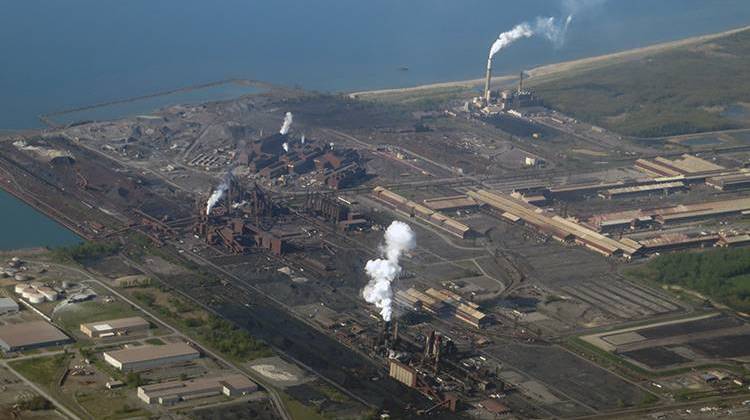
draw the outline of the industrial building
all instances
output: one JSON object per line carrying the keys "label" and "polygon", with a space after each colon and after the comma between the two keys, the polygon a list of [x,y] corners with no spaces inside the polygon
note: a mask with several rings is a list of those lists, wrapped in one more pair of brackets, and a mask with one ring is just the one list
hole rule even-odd
{"label": "industrial building", "polygon": [[10,298],[0,298],[0,315],[18,312],[19,311],[19,307],[17,302]]}
{"label": "industrial building", "polygon": [[711,177],[706,179],[705,184],[721,191],[733,191],[750,188],[750,173],[743,172],[741,173],[736,173]]}
{"label": "industrial building", "polygon": [[68,336],[58,329],[45,321],[33,321],[17,324],[11,324],[0,326],[0,348],[7,352],[12,351],[19,351],[68,344],[73,341]]}
{"label": "industrial building", "polygon": [[614,240],[571,220],[556,215],[550,214],[539,208],[508,196],[483,190],[469,191],[469,196],[485,203],[496,210],[501,214],[508,213],[522,220],[527,224],[536,228],[542,233],[562,242],[574,242],[607,256],[615,256],[631,258],[638,253],[639,247],[620,241]]}
{"label": "industrial building", "polygon": [[446,211],[475,210],[479,208],[480,204],[466,195],[455,195],[457,196],[442,197],[427,199],[423,200],[424,205],[437,212]]}
{"label": "industrial building", "polygon": [[662,157],[657,157],[651,160],[645,159],[638,159],[635,163],[635,167],[653,177],[673,177],[717,173],[727,169],[717,164],[708,161],[688,154],[683,154],[679,159],[669,159]]}
{"label": "industrial building", "polygon": [[407,365],[406,365],[395,360],[390,360],[389,369],[389,376],[394,379],[412,388],[416,387],[417,383],[417,374],[416,370]]}
{"label": "industrial building", "polygon": [[423,311],[432,315],[444,318],[453,317],[458,320],[466,323],[476,328],[484,328],[491,322],[491,318],[479,310],[479,306],[475,303],[468,301],[461,296],[451,291],[443,289],[439,290],[430,288],[423,292],[411,287],[410,289],[397,291],[394,296],[394,300],[397,304],[406,309],[417,312]]}
{"label": "industrial building", "polygon": [[79,329],[90,338],[103,338],[118,335],[124,335],[148,331],[150,326],[148,321],[140,317],[125,318],[98,322],[81,324]]}
{"label": "industrial building", "polygon": [[206,378],[184,381],[175,381],[164,383],[142,386],[138,388],[137,393],[138,397],[147,404],[171,405],[183,401],[222,395],[229,397],[246,395],[258,390],[258,385],[240,373],[213,378]]}
{"label": "industrial building", "polygon": [[190,345],[186,343],[174,343],[170,344],[153,346],[149,345],[134,347],[103,353],[105,361],[119,370],[124,371],[144,370],[178,363],[193,360],[200,357],[200,353]]}
{"label": "industrial building", "polygon": [[604,191],[599,195],[603,198],[609,199],[620,198],[628,198],[651,195],[658,194],[664,195],[679,191],[683,191],[687,189],[685,183],[681,181],[675,181],[671,182],[657,183],[652,184],[612,188]]}
{"label": "industrial building", "polygon": [[442,214],[424,205],[419,204],[389,190],[379,186],[373,189],[373,196],[383,202],[398,210],[407,214],[411,217],[416,217],[426,222],[463,239],[468,235],[471,229],[466,225]]}

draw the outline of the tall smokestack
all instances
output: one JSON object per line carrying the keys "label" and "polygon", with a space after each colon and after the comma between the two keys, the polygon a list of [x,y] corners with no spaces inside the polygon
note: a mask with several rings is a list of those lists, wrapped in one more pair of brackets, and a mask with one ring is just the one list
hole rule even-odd
{"label": "tall smokestack", "polygon": [[492,57],[488,58],[486,73],[486,76],[484,92],[484,96],[486,103],[489,103],[491,98],[490,87],[491,82],[492,64]]}
{"label": "tall smokestack", "polygon": [[521,94],[519,93],[523,92],[523,88],[524,72],[522,71],[521,70],[519,80],[518,93]]}

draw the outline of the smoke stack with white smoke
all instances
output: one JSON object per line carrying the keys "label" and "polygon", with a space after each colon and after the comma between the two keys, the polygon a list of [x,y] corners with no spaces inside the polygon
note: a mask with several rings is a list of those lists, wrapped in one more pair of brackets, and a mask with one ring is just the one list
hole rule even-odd
{"label": "smoke stack with white smoke", "polygon": [[287,112],[284,119],[283,124],[279,132],[279,133],[283,135],[287,135],[288,134],[292,124],[293,120],[293,115],[291,112]]}
{"label": "smoke stack with white smoke", "polygon": [[209,198],[207,204],[206,211],[206,215],[210,215],[210,213],[213,208],[224,196],[229,189],[232,177],[232,169],[231,167],[224,177],[222,181],[213,192]]}
{"label": "smoke stack with white smoke", "polygon": [[369,260],[364,268],[370,280],[361,293],[365,300],[380,309],[380,313],[384,321],[389,322],[392,316],[392,298],[393,294],[391,286],[393,281],[399,276],[402,270],[399,260],[403,253],[413,250],[416,246],[416,238],[414,232],[408,224],[398,221],[394,221],[385,232],[384,243],[381,248],[384,258]]}
{"label": "smoke stack with white smoke", "polygon": [[284,151],[285,152],[289,152],[289,144],[286,142],[285,141],[282,145],[282,147]]}
{"label": "smoke stack with white smoke", "polygon": [[302,145],[304,145],[306,140],[305,134],[302,134],[300,141]]}
{"label": "smoke stack with white smoke", "polygon": [[501,33],[491,47],[489,53],[487,65],[487,71],[485,83],[485,98],[488,102],[490,98],[490,87],[492,67],[492,61],[495,55],[505,48],[517,41],[524,38],[529,38],[536,35],[540,35],[549,40],[557,48],[562,47],[568,27],[572,20],[572,15],[569,15],[563,22],[559,22],[555,17],[540,17],[536,18],[534,23],[524,22],[515,26],[511,30]]}

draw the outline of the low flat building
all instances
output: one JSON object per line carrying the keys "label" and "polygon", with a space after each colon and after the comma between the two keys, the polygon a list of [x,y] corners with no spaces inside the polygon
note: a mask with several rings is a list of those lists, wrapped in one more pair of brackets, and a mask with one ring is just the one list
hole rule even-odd
{"label": "low flat building", "polygon": [[137,396],[147,404],[154,404],[171,405],[184,401],[221,395],[230,397],[245,395],[257,391],[259,387],[252,381],[243,375],[236,374],[213,378],[204,378],[186,381],[178,381],[142,386],[137,389]]}
{"label": "low flat building", "polygon": [[0,347],[5,351],[20,351],[66,344],[71,342],[72,340],[60,330],[45,321],[34,321],[0,326]]}
{"label": "low flat building", "polygon": [[18,312],[19,308],[18,304],[13,299],[9,298],[0,298],[0,315]]}
{"label": "low flat building", "polygon": [[148,331],[150,323],[141,317],[130,317],[118,319],[84,324],[80,324],[80,330],[89,337],[94,338],[100,338],[109,337],[117,335],[124,335]]}
{"label": "low flat building", "polygon": [[196,359],[200,357],[200,353],[194,348],[186,343],[171,343],[173,344],[134,347],[103,353],[104,359],[109,364],[122,371],[127,371],[142,370],[165,366]]}

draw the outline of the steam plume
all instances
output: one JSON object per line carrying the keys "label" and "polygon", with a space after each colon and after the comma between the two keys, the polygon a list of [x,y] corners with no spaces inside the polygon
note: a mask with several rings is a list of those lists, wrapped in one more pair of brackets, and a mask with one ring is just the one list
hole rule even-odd
{"label": "steam plume", "polygon": [[291,125],[293,121],[293,115],[291,112],[287,112],[284,119],[283,124],[279,132],[279,133],[283,135],[287,135],[291,127]]}
{"label": "steam plume", "polygon": [[282,145],[282,147],[285,152],[289,152],[289,144],[286,142],[285,141]]}
{"label": "steam plume", "polygon": [[209,215],[214,206],[223,198],[229,188],[231,182],[232,176],[232,169],[231,167],[224,177],[222,181],[216,188],[211,195],[208,200],[206,210],[206,215]]}
{"label": "steam plume", "polygon": [[492,45],[489,54],[489,59],[488,66],[490,66],[492,58],[500,51],[522,38],[529,38],[536,35],[541,35],[553,43],[556,47],[560,47],[564,42],[566,32],[568,27],[572,20],[572,15],[570,15],[562,22],[558,22],[556,18],[552,17],[537,17],[533,24],[526,22],[519,24],[510,30],[500,34],[497,39]]}
{"label": "steam plume", "polygon": [[300,142],[304,145],[306,140],[305,134],[302,134]]}
{"label": "steam plume", "polygon": [[364,268],[370,280],[361,293],[365,300],[380,309],[380,313],[384,321],[390,321],[392,316],[392,292],[391,283],[398,277],[402,270],[399,264],[399,259],[403,253],[412,250],[416,247],[416,239],[413,230],[405,223],[395,220],[387,229],[384,236],[385,242],[381,247],[384,258],[369,260]]}

